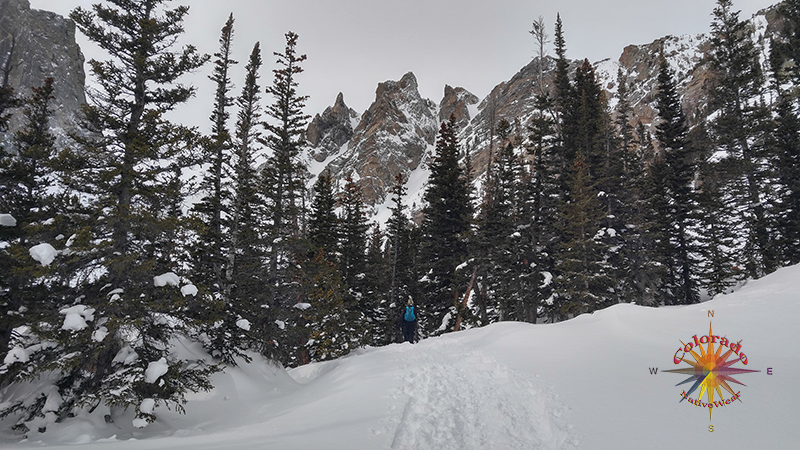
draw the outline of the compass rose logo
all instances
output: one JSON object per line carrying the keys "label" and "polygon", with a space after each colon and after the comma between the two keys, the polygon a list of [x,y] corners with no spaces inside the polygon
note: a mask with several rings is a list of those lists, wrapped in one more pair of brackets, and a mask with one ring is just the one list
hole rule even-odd
{"label": "compass rose logo", "polygon": [[[673,360],[674,364],[687,363],[688,367],[664,371],[668,372],[689,375],[689,377],[675,386],[694,382],[688,391],[682,391],[680,402],[687,401],[697,407],[708,408],[710,421],[715,408],[726,406],[735,401],[741,402],[741,391],[734,391],[730,384],[745,385],[737,380],[732,376],[761,371],[734,367],[738,362],[746,366],[748,362],[747,357],[741,350],[742,346],[741,341],[736,342],[730,341],[725,337],[715,336],[710,323],[708,335],[699,337],[695,335],[689,343],[680,342],[684,345],[676,351]],[[697,398],[689,397],[700,387],[700,392]],[[726,399],[723,394],[723,388],[730,396]],[[705,394],[706,401],[702,402]]]}

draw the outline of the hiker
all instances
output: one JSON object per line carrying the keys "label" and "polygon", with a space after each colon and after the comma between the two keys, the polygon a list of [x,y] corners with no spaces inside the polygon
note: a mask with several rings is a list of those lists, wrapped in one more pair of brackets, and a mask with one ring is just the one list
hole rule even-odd
{"label": "hiker", "polygon": [[410,297],[403,311],[398,324],[403,334],[403,340],[414,344],[414,337],[417,321],[417,313],[412,299]]}

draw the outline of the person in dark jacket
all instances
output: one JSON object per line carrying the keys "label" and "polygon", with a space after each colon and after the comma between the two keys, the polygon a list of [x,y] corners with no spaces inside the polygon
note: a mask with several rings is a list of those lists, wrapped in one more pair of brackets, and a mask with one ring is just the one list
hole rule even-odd
{"label": "person in dark jacket", "polygon": [[408,302],[402,313],[398,324],[400,329],[402,330],[404,342],[414,343],[414,338],[417,322],[417,312],[412,299],[409,298]]}

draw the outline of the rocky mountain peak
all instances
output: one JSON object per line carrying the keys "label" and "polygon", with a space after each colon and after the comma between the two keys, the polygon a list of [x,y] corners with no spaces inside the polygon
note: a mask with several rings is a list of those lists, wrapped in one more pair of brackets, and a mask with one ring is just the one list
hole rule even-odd
{"label": "rocky mountain peak", "polygon": [[315,115],[308,127],[306,133],[306,139],[314,149],[310,154],[316,161],[321,162],[340,150],[342,146],[348,142],[354,133],[354,124],[359,119],[356,111],[350,108],[345,104],[343,94],[339,93],[333,106],[328,108],[321,114]]}
{"label": "rocky mountain peak", "polygon": [[454,115],[459,129],[463,128],[468,124],[471,119],[469,109],[470,106],[478,104],[479,98],[462,87],[458,87],[454,88],[448,85],[445,85],[443,98],[439,105],[439,121],[442,122],[449,120],[450,116]]}
{"label": "rocky mountain peak", "polygon": [[[0,0],[0,66],[10,68],[8,81],[18,94],[27,95],[31,93],[30,88],[43,85],[46,78],[50,77],[54,78],[54,100],[51,105],[54,112],[51,125],[56,134],[58,146],[66,146],[69,141],[66,133],[76,129],[77,116],[81,104],[85,103],[84,83],[85,75],[83,67],[84,57],[75,40],[75,25],[73,21],[52,12],[31,9],[29,0]],[[21,113],[12,117],[8,133],[0,136],[0,143],[8,145],[15,130],[20,128],[22,121]]]}
{"label": "rocky mountain peak", "polygon": [[[327,165],[333,176],[341,180],[349,174],[360,181],[366,204],[381,203],[386,197],[396,175],[401,172],[405,174],[418,167],[427,151],[434,143],[438,126],[435,103],[419,95],[417,79],[413,73],[409,71],[398,81],[391,80],[380,83],[377,88],[375,100],[363,114],[350,139],[346,149]],[[312,150],[312,154],[318,154],[319,144]],[[309,141],[314,145],[310,135]]]}

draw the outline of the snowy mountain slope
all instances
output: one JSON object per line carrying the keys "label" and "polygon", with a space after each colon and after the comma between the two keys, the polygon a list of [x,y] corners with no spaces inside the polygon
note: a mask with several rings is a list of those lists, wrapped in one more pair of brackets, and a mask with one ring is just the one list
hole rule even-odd
{"label": "snowy mountain slope", "polygon": [[[793,266],[748,284],[738,292],[701,304],[682,307],[648,308],[626,303],[558,324],[538,325],[505,322],[410,344],[365,349],[335,361],[307,365],[288,372],[260,361],[216,375],[214,392],[192,397],[185,416],[158,409],[159,419],[141,431],[132,429],[132,414],[115,412],[113,425],[104,423],[102,407],[90,415],[51,426],[46,434],[32,434],[26,442],[8,433],[6,422],[0,443],[3,449],[41,448],[71,448],[76,442],[95,450],[160,449],[390,449],[607,449],[750,448],[794,449],[799,439],[800,387],[795,378],[800,371],[799,330],[795,323],[800,311],[800,266]],[[683,377],[662,371],[676,368],[671,359],[680,344],[707,333],[711,321],[714,333],[740,342],[749,362],[747,368],[762,371],[734,377],[747,386],[736,386],[743,400],[717,409],[710,423],[707,410],[680,401]]]}

